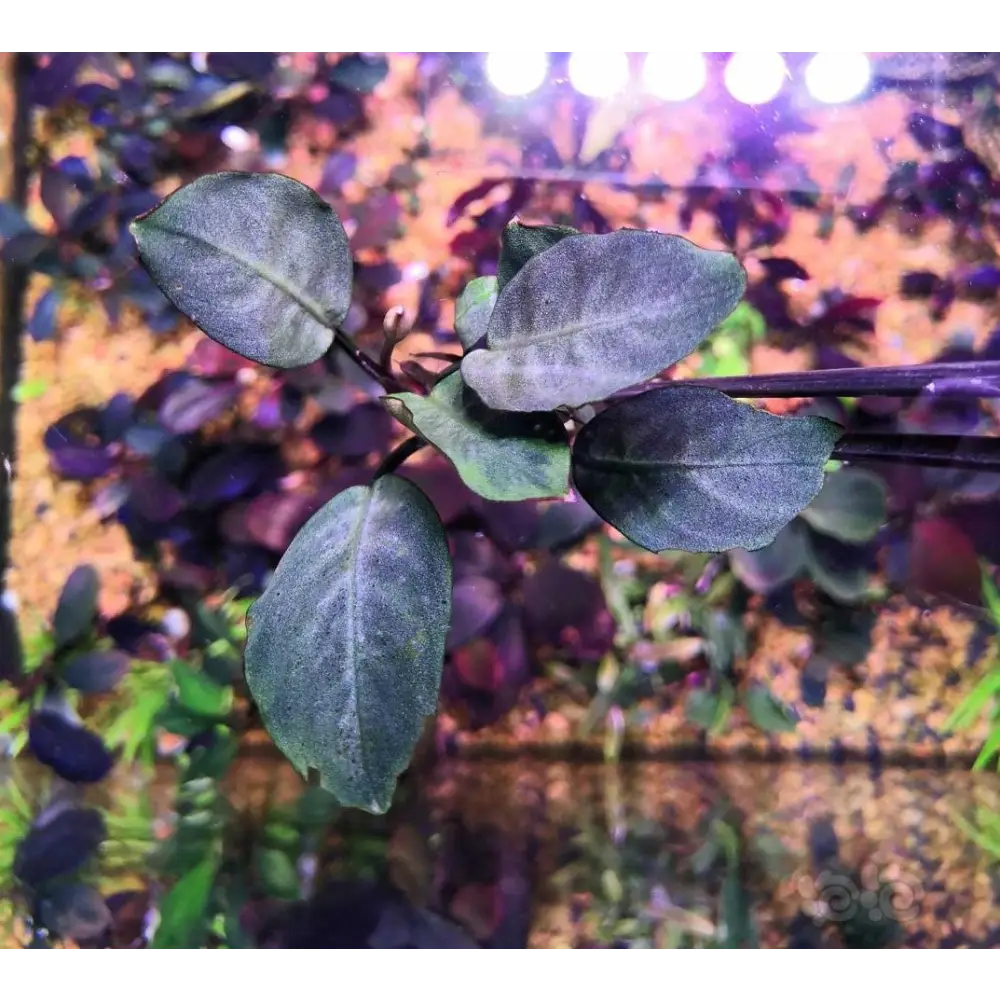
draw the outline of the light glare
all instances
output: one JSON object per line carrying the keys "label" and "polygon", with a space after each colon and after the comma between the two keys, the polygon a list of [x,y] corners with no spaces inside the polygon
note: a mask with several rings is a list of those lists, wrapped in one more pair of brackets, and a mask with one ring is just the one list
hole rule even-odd
{"label": "light glare", "polygon": [[670,101],[681,101],[689,99],[698,94],[705,84],[707,75],[705,59],[702,53],[680,52],[648,53],[643,66],[643,82],[649,92],[660,99]]}
{"label": "light glare", "polygon": [[869,84],[871,73],[870,61],[865,53],[831,53],[817,53],[809,62],[805,71],[805,82],[810,93],[815,100],[828,104],[848,102],[862,94]]}
{"label": "light glare", "polygon": [[726,65],[724,73],[725,84],[730,94],[743,104],[754,105],[767,103],[777,96],[783,85],[788,70],[780,53],[741,52],[733,54]]}
{"label": "light glare", "polygon": [[489,80],[496,89],[507,96],[525,96],[538,88],[545,80],[548,70],[548,61],[546,53],[500,52],[488,53],[486,61],[486,70]]}
{"label": "light glare", "polygon": [[568,69],[570,82],[577,91],[587,97],[598,98],[608,97],[624,89],[629,80],[629,68],[627,56],[623,53],[575,52],[570,57]]}

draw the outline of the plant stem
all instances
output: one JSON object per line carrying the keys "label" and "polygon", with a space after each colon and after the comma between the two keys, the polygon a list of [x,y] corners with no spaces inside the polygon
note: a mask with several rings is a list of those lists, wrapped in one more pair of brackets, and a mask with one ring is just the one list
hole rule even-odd
{"label": "plant stem", "polygon": [[973,437],[957,435],[885,434],[846,433],[834,448],[833,457],[840,460],[855,461],[860,460],[979,470],[986,472],[1000,472],[1000,437]]}
{"label": "plant stem", "polygon": [[376,470],[373,477],[373,481],[385,475],[391,474],[411,456],[426,446],[427,442],[420,437],[414,436],[407,439],[398,446],[387,456]]}
{"label": "plant stem", "polygon": [[[713,388],[735,397],[769,397],[773,398],[889,396],[894,397],[911,397],[923,394],[956,395],[970,397],[1000,397],[1000,361],[937,363],[908,366],[865,367],[776,374],[678,380],[673,383]],[[627,390],[621,395],[635,395],[649,388],[649,384]],[[664,381],[655,384],[671,384]]]}
{"label": "plant stem", "polygon": [[388,392],[393,393],[407,390],[395,377],[390,371],[359,348],[348,334],[338,327],[334,331],[334,344],[344,350],[365,374],[377,382]]}

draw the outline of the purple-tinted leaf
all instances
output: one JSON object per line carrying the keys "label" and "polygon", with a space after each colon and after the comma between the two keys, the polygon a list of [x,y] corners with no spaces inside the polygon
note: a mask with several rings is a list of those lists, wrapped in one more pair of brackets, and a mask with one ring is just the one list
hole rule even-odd
{"label": "purple-tinted leaf", "polygon": [[99,421],[99,431],[102,441],[106,444],[121,440],[132,423],[134,416],[134,405],[130,396],[125,393],[116,393],[105,405],[101,413]]}
{"label": "purple-tinted leaf", "polygon": [[388,448],[394,432],[394,423],[388,413],[378,404],[368,403],[355,407],[345,415],[330,414],[321,419],[311,430],[311,438],[325,454],[345,458],[362,458],[373,452],[382,452]]}
{"label": "purple-tinted leaf", "polygon": [[36,343],[51,339],[55,332],[59,306],[62,300],[62,294],[58,287],[52,287],[41,295],[36,304],[27,325],[27,329],[29,334]]}
{"label": "purple-tinted leaf", "polygon": [[141,136],[129,136],[118,151],[118,161],[121,168],[127,174],[139,181],[151,181],[153,177],[153,169],[156,152],[156,145],[148,138]]}
{"label": "purple-tinted leaf", "polygon": [[458,197],[449,208],[446,218],[446,225],[451,228],[466,211],[471,204],[484,198],[497,187],[508,182],[503,179],[486,179]]}
{"label": "purple-tinted leaf", "polygon": [[79,237],[92,230],[96,229],[108,216],[111,212],[113,207],[113,200],[111,195],[105,192],[97,194],[83,202],[73,214],[66,228],[67,235],[74,237]]}
{"label": "purple-tinted leaf", "polygon": [[38,905],[38,921],[56,940],[68,940],[76,942],[93,940],[101,936],[111,924],[112,915],[101,893],[93,886],[80,882],[56,885],[44,893]]}
{"label": "purple-tinted leaf", "polygon": [[809,273],[799,264],[790,258],[770,257],[758,260],[759,265],[764,269],[768,280],[777,283],[787,280],[809,280]]}
{"label": "purple-tinted leaf", "polygon": [[82,196],[78,178],[60,169],[58,165],[47,165],[42,169],[40,183],[40,196],[44,206],[60,230],[66,229],[80,202]]}
{"label": "purple-tinted leaf", "polygon": [[211,73],[229,79],[263,80],[271,73],[275,66],[278,53],[242,53],[228,52],[226,53],[208,53],[207,58],[207,67]]}
{"label": "purple-tinted leaf", "polygon": [[528,547],[538,531],[539,511],[537,502],[531,500],[514,502],[489,501],[476,496],[474,503],[487,535],[502,549],[511,552]]}
{"label": "purple-tinted leaf", "polygon": [[0,262],[9,267],[27,267],[33,264],[46,252],[54,249],[55,243],[52,238],[43,234],[32,231],[17,234],[6,240],[0,253]]}
{"label": "purple-tinted leaf", "polygon": [[961,128],[939,121],[928,115],[920,113],[912,113],[908,121],[907,130],[917,143],[926,151],[948,150],[960,148],[964,145]]}
{"label": "purple-tinted leaf", "polygon": [[144,637],[154,632],[157,627],[133,614],[127,612],[108,619],[105,625],[106,632],[118,648],[133,656],[137,656],[141,644]]}
{"label": "purple-tinted leaf", "polygon": [[905,297],[914,299],[929,298],[940,292],[945,282],[936,274],[929,271],[906,272],[902,277],[900,284],[900,294]]}
{"label": "purple-tinted leaf", "polygon": [[370,94],[386,76],[389,68],[388,61],[385,56],[375,55],[350,54],[341,58],[331,70],[328,77],[329,81],[332,85],[362,94]]}
{"label": "purple-tinted leaf", "polygon": [[322,194],[339,193],[343,185],[354,177],[357,161],[355,154],[339,151],[335,151],[327,158],[317,190]]}
{"label": "purple-tinted leaf", "polygon": [[129,478],[130,492],[128,506],[153,525],[164,524],[174,519],[184,507],[184,499],[180,492],[162,477],[151,471],[143,471]]}
{"label": "purple-tinted leaf", "polygon": [[221,503],[237,499],[247,494],[257,485],[267,471],[267,462],[260,453],[235,450],[215,454],[197,467],[187,486],[187,494],[192,505],[195,509],[203,509]]}
{"label": "purple-tinted leaf", "polygon": [[37,819],[25,838],[18,846],[12,870],[15,877],[25,885],[36,888],[48,882],[63,878],[83,867],[97,852],[107,835],[104,821],[97,809],[64,807],[57,810],[47,810]]}
{"label": "purple-tinted leaf", "polygon": [[250,501],[246,501],[228,505],[223,510],[220,516],[218,526],[220,532],[227,541],[237,545],[250,544],[253,540],[248,528],[247,519]]}
{"label": "purple-tinted leaf", "polygon": [[551,503],[541,512],[532,546],[557,552],[574,545],[591,533],[600,529],[603,522],[593,509],[582,499],[571,501],[562,501]]}
{"label": "purple-tinted leaf", "polygon": [[254,542],[272,551],[284,552],[301,527],[323,504],[317,496],[310,494],[282,494],[266,493],[253,499],[246,510],[246,532]]}
{"label": "purple-tinted leaf", "polygon": [[397,238],[400,233],[401,210],[398,198],[393,192],[375,190],[363,203],[353,206],[351,212],[356,228],[350,239],[350,247],[354,253],[366,249],[383,247]]}
{"label": "purple-tinted leaf", "polygon": [[355,281],[358,287],[374,293],[383,293],[398,283],[402,278],[402,272],[395,264],[388,260],[375,264],[359,264],[355,266]]}
{"label": "purple-tinted leaf", "polygon": [[755,593],[768,594],[775,592],[795,578],[804,567],[806,556],[805,535],[806,529],[799,521],[793,521],[784,528],[770,545],[755,551],[736,549],[729,552],[730,564],[734,574],[743,584]]}
{"label": "purple-tinted leaf", "polygon": [[602,589],[597,580],[556,561],[550,561],[526,578],[522,587],[525,627],[535,642],[560,648],[570,655],[583,659],[598,659],[611,648],[615,632],[615,623],[606,605]]}
{"label": "purple-tinted leaf", "polygon": [[24,216],[20,210],[13,202],[0,200],[0,239],[7,240],[15,236],[36,232]]}
{"label": "purple-tinted leaf", "polygon": [[82,83],[76,89],[73,95],[74,100],[85,107],[94,110],[116,101],[116,94],[110,87],[106,87],[103,83]]}
{"label": "purple-tinted leaf", "polygon": [[97,735],[84,728],[69,721],[57,711],[44,709],[33,714],[30,720],[28,744],[30,750],[39,762],[49,767],[64,780],[80,784],[100,782],[109,774],[114,765],[114,758]]}
{"label": "purple-tinted leaf", "polygon": [[443,521],[447,525],[472,508],[478,497],[464,485],[452,465],[435,456],[432,460],[417,464],[405,464],[399,471],[399,475],[418,486],[428,496]]}
{"label": "purple-tinted leaf", "polygon": [[245,368],[254,368],[255,364],[207,337],[202,337],[186,359],[186,366],[193,374],[209,378],[227,378],[232,377]]}
{"label": "purple-tinted leaf", "polygon": [[363,118],[364,108],[361,97],[357,94],[349,91],[338,90],[312,106],[313,114],[345,129],[359,122]]}
{"label": "purple-tinted leaf", "polygon": [[131,451],[140,456],[149,457],[155,456],[174,436],[164,428],[153,422],[154,418],[146,415],[138,422],[126,430],[124,437],[125,444]]}
{"label": "purple-tinted leaf", "polygon": [[54,447],[50,447],[50,460],[53,470],[62,478],[83,482],[102,477],[110,472],[116,461],[108,448],[96,447],[67,444],[58,444]]}
{"label": "purple-tinted leaf", "polygon": [[53,635],[57,647],[65,647],[87,633],[92,626],[96,616],[99,588],[99,580],[96,571],[92,566],[84,564],[76,567],[69,575],[60,593],[53,619]]}
{"label": "purple-tinted leaf", "polygon": [[30,103],[43,107],[52,107],[61,102],[69,99],[72,95],[72,85],[77,73],[89,58],[89,53],[53,53],[48,55],[47,65],[35,69],[30,77],[28,85],[28,98]]}
{"label": "purple-tinted leaf", "polygon": [[909,561],[910,582],[917,588],[934,596],[952,599],[978,606],[981,601],[981,575],[978,554],[972,543],[960,526],[949,518],[934,517],[917,521],[912,528]]}
{"label": "purple-tinted leaf", "polygon": [[445,650],[450,651],[462,646],[485,631],[499,615],[505,604],[499,586],[491,579],[480,576],[468,576],[456,581],[453,588],[451,625]]}
{"label": "purple-tinted leaf", "polygon": [[502,553],[493,543],[479,532],[457,530],[450,533],[449,540],[452,557],[454,578],[458,580],[472,576],[490,578],[504,588],[515,581],[520,574],[513,561]]}
{"label": "purple-tinted leaf", "polygon": [[176,434],[186,434],[195,432],[230,409],[239,394],[238,386],[212,384],[196,379],[192,379],[166,398],[159,411],[159,418],[168,430]]}
{"label": "purple-tinted leaf", "polygon": [[488,635],[474,640],[452,653],[444,671],[443,691],[448,700],[461,702],[470,714],[470,726],[475,729],[495,722],[513,707],[531,673],[531,663],[521,620],[515,609],[509,607],[495,623]]}
{"label": "purple-tinted leaf", "polygon": [[236,587],[241,596],[258,595],[263,591],[266,577],[273,569],[273,557],[270,552],[255,546],[237,546],[226,551],[224,563],[225,583],[227,587]]}
{"label": "purple-tinted leaf", "polygon": [[85,694],[99,694],[111,691],[127,672],[129,665],[129,657],[119,650],[94,650],[76,656],[61,668],[61,679],[69,686]]}
{"label": "purple-tinted leaf", "polygon": [[968,298],[979,300],[986,300],[995,298],[1000,289],[1000,268],[987,264],[963,275],[959,283],[959,290]]}

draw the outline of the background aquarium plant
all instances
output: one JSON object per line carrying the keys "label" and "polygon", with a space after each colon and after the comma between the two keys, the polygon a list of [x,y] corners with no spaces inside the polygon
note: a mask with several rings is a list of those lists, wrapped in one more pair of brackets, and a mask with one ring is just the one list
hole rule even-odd
{"label": "background aquarium plant", "polygon": [[[905,895],[942,891],[969,920],[942,941],[991,946],[983,873],[995,877],[997,448],[996,58],[989,54],[614,54],[548,53],[518,65],[479,53],[32,53],[10,62],[19,110],[18,182],[0,206],[0,255],[20,323],[3,330],[5,505],[0,691],[3,917],[18,944],[93,947],[711,947],[926,946],[943,917]],[[878,910],[840,920],[825,891],[834,883],[876,894]],[[968,770],[943,810],[935,779],[895,767],[932,762]],[[753,796],[758,760],[783,760],[763,784],[792,788],[784,814]],[[854,789],[856,760],[871,770],[854,804],[835,804],[825,772]],[[667,782],[674,797],[657,813],[634,805]],[[900,817],[900,837],[877,828],[879,814]],[[632,758],[684,758],[644,772]],[[849,825],[859,800],[870,823]]]}

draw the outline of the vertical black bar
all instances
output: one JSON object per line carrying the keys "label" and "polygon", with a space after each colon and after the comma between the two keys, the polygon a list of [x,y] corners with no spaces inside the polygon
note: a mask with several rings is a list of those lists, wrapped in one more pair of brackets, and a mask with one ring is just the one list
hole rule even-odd
{"label": "vertical black bar", "polygon": [[[2,267],[2,283],[0,287],[0,460],[5,466],[0,472],[0,591],[2,591],[9,561],[9,549],[12,518],[12,482],[5,471],[14,464],[16,404],[13,397],[13,390],[19,380],[22,361],[21,343],[24,300],[27,283],[27,271],[21,267]],[[9,200],[23,208],[26,200],[28,176],[27,153],[30,136],[30,111],[27,90],[27,83],[31,62],[30,53],[14,53],[10,61],[8,79],[0,83],[13,89],[13,120],[9,136],[11,162]]]}

